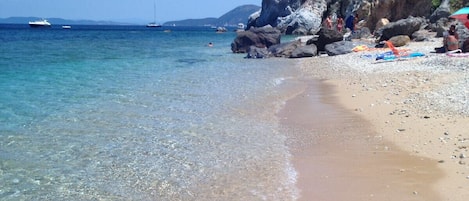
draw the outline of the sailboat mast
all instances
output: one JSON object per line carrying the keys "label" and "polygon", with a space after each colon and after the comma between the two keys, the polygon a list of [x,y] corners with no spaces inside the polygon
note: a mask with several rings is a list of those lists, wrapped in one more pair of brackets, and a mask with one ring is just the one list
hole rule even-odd
{"label": "sailboat mast", "polygon": [[152,22],[156,23],[156,0],[154,0],[154,21]]}

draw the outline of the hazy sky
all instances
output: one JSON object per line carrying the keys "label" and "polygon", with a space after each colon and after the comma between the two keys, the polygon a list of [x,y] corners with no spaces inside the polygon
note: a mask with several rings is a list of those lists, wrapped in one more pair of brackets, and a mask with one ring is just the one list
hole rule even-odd
{"label": "hazy sky", "polygon": [[[0,0],[0,18],[15,17],[30,17],[30,16],[47,18],[56,17],[76,20],[80,19],[99,20],[124,20],[147,21],[153,21],[154,0]],[[261,5],[262,0],[168,0],[156,0],[156,21],[161,22],[193,18],[218,17],[235,8],[238,6],[248,4]]]}

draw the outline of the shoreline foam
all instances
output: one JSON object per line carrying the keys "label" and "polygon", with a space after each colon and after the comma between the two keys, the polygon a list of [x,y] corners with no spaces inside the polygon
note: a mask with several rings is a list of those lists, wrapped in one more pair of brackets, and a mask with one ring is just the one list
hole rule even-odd
{"label": "shoreline foam", "polygon": [[[404,48],[425,53],[426,57],[400,62],[378,63],[360,57],[367,52],[354,53],[332,57],[304,59],[301,66],[309,78],[327,80],[323,82],[332,85],[337,92],[335,96],[337,108],[343,107],[344,112],[353,114],[359,119],[370,123],[369,130],[372,139],[382,138],[381,153],[388,153],[388,155],[376,158],[368,156],[369,162],[395,158],[406,162],[389,163],[399,170],[387,170],[372,172],[373,168],[367,169],[364,175],[350,175],[348,179],[342,178],[351,185],[365,186],[373,184],[373,180],[355,183],[367,175],[384,176],[391,174],[406,175],[403,179],[399,177],[380,179],[376,181],[389,182],[397,185],[408,184],[405,180],[410,176],[416,176],[413,181],[416,184],[432,184],[421,188],[410,188],[403,192],[399,190],[384,192],[380,194],[370,194],[368,198],[375,200],[385,200],[385,198],[397,198],[401,200],[405,196],[412,200],[465,200],[468,196],[469,168],[465,158],[468,154],[469,136],[467,129],[469,122],[467,106],[467,85],[469,60],[462,58],[451,58],[444,55],[431,54],[430,50],[442,43],[439,38],[429,42],[414,42]],[[317,199],[319,195],[328,200],[341,193],[356,196],[359,190],[343,192],[341,188],[333,185],[327,190],[324,179],[311,174],[317,174],[301,166],[303,160],[317,167],[318,155],[302,155],[309,152],[302,148],[294,154],[300,162],[295,159],[295,164],[299,172],[299,185],[303,192],[300,200]],[[337,164],[333,157],[339,156],[343,160],[348,160],[345,155],[335,155],[327,153],[331,156],[322,158],[325,171],[332,170],[328,167],[338,167],[356,162],[352,160]],[[321,147],[317,152],[337,149],[337,142],[326,143],[320,138],[315,140],[321,143],[313,145]],[[304,193],[306,187],[323,188],[317,195]],[[302,104],[291,102],[285,107],[298,107]],[[346,151],[359,153],[362,147]],[[422,161],[428,162],[422,166],[415,164]],[[360,170],[362,166],[357,164],[356,171]],[[296,115],[283,113],[287,117]],[[296,97],[306,97],[308,93]],[[363,140],[356,145],[367,142]],[[336,185],[343,184],[336,181]],[[367,197],[355,198],[359,200]],[[396,150],[399,154],[393,155]],[[324,102],[334,103],[328,100]],[[300,180],[306,180],[305,184]]]}

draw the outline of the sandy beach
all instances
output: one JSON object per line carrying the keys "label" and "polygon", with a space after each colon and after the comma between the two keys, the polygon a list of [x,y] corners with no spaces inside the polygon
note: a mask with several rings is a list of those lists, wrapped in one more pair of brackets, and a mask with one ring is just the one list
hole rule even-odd
{"label": "sandy beach", "polygon": [[412,59],[390,62],[376,62],[372,56],[380,51],[366,51],[331,57],[318,57],[301,60],[301,64],[306,76],[297,82],[304,84],[304,92],[289,100],[280,114],[284,126],[297,130],[290,141],[294,157],[294,164],[298,172],[298,185],[301,190],[299,200],[447,200],[455,201],[466,200],[469,195],[469,148],[469,88],[469,57],[450,57],[443,54],[429,53],[442,42],[439,37],[426,42],[412,42],[407,46],[400,48],[423,53],[427,56]]}

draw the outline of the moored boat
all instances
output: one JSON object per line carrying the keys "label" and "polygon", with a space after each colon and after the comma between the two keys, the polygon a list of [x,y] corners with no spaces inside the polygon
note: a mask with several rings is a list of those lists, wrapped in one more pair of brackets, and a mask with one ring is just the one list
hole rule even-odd
{"label": "moored boat", "polygon": [[71,29],[71,26],[69,25],[64,25],[63,24],[62,29]]}
{"label": "moored boat", "polygon": [[152,28],[161,27],[161,25],[153,22],[151,23],[149,23],[145,26],[148,27]]}
{"label": "moored boat", "polygon": [[41,19],[43,20],[30,21],[29,24],[30,27],[51,27],[51,23],[50,23],[45,19]]}

